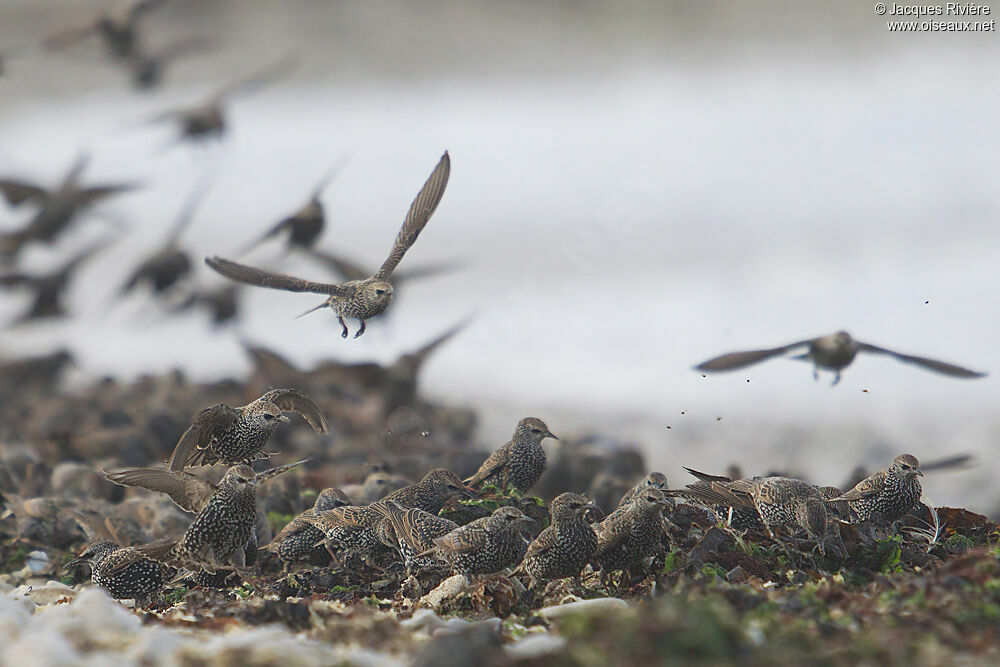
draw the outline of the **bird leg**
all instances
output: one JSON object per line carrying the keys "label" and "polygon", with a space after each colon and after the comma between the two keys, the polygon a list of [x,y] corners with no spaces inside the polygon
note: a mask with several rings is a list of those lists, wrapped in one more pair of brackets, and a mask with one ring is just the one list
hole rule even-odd
{"label": "bird leg", "polygon": [[355,339],[365,333],[366,327],[366,323],[364,319],[360,319],[360,327],[354,336]]}
{"label": "bird leg", "polygon": [[841,379],[841,375],[840,371],[836,371],[834,379],[831,384],[831,386],[835,386],[839,383]]}
{"label": "bird leg", "polygon": [[347,338],[349,334],[349,330],[343,317],[338,315],[338,321],[342,327],[342,338]]}

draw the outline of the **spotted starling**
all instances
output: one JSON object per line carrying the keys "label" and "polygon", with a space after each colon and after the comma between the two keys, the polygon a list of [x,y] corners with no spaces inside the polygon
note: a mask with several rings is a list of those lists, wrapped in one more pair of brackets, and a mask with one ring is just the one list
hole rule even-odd
{"label": "spotted starling", "polygon": [[670,501],[657,486],[639,484],[630,499],[596,526],[597,544],[593,559],[604,575],[641,566],[648,557],[653,556],[659,546],[663,528],[661,520],[662,510]]}
{"label": "spotted starling", "polygon": [[169,461],[169,470],[182,470],[185,466],[210,465],[220,462],[227,464],[251,463],[255,460],[268,458],[269,454],[263,451],[268,439],[279,423],[290,421],[282,413],[286,411],[299,413],[317,433],[326,433],[328,429],[326,420],[319,408],[308,396],[295,389],[274,389],[247,405],[235,408],[221,403],[203,410],[193,418],[192,423],[177,443]]}
{"label": "spotted starling", "polygon": [[439,468],[429,472],[417,483],[399,489],[386,496],[383,502],[394,501],[407,508],[417,508],[432,514],[438,514],[447,500],[456,497],[476,498],[476,494],[469,490],[455,474],[447,469]]}
{"label": "spotted starling", "polygon": [[727,498],[721,498],[712,489],[714,482],[726,484],[734,481],[732,477],[712,475],[685,467],[686,471],[698,478],[697,482],[688,485],[683,489],[666,490],[667,495],[679,497],[725,511],[723,517],[733,529],[740,531],[752,530],[757,531],[766,531],[755,508],[751,505],[742,504],[735,506],[729,503]]}
{"label": "spotted starling", "polygon": [[552,523],[529,545],[523,561],[525,569],[531,580],[531,587],[542,581],[573,577],[578,585],[581,571],[592,558],[597,546],[597,536],[585,517],[588,510],[597,508],[585,496],[567,492],[559,495],[552,502],[550,509]]}
{"label": "spotted starling", "polygon": [[360,327],[354,338],[364,334],[366,320],[382,313],[392,300],[393,288],[389,278],[407,251],[414,243],[434,212],[444,193],[450,172],[450,157],[446,152],[413,202],[386,260],[374,275],[363,280],[340,283],[319,283],[240,264],[218,257],[205,258],[206,263],[215,270],[230,279],[258,286],[295,292],[311,292],[329,295],[323,303],[307,311],[303,315],[328,307],[335,312],[342,327],[342,335],[345,339],[349,333],[344,318],[351,318],[360,320]]}
{"label": "spotted starling", "polygon": [[84,564],[89,564],[91,568],[91,578],[94,584],[106,590],[114,599],[135,599],[137,605],[142,606],[174,576],[175,570],[156,561],[140,556],[133,548],[120,546],[110,541],[99,541],[89,546],[75,558],[66,564],[65,569],[69,570]]}
{"label": "spotted starling", "polygon": [[546,468],[546,456],[540,442],[547,437],[559,440],[539,418],[529,417],[521,420],[517,426],[511,440],[491,454],[474,475],[465,482],[473,488],[488,483],[505,491],[510,484],[522,493],[527,492],[538,480]]}
{"label": "spotted starling", "polygon": [[827,500],[828,503],[847,502],[850,507],[850,522],[855,523],[869,522],[880,525],[892,523],[902,518],[918,503],[922,492],[921,484],[916,477],[923,476],[918,459],[911,454],[902,454],[895,457],[888,468],[877,472],[858,483],[854,488],[837,497]]}
{"label": "spotted starling", "polygon": [[514,507],[506,506],[497,509],[489,516],[478,519],[433,539],[433,548],[428,551],[451,565],[457,572],[466,576],[494,573],[520,564],[527,550],[527,543],[522,534],[522,528],[535,521]]}
{"label": "spotted starling", "polygon": [[[665,491],[669,489],[669,485],[666,477],[663,473],[657,472],[650,472],[641,482],[626,492],[619,503],[618,507],[622,507],[628,503],[638,494],[648,488],[653,488]],[[672,504],[672,498],[666,496],[666,503]]]}
{"label": "spotted starling", "polygon": [[134,549],[138,554],[171,566],[203,571],[212,574],[221,569],[242,569],[246,562],[245,549],[251,538],[256,517],[256,487],[270,478],[306,463],[302,461],[255,473],[248,465],[242,464],[231,467],[217,486],[204,481],[188,473],[159,469],[129,469],[106,473],[107,478],[114,483],[126,486],[136,486],[165,493],[184,510],[198,514],[181,538],[163,541]]}
{"label": "spotted starling", "polygon": [[323,533],[310,523],[307,519],[327,510],[350,505],[350,500],[340,489],[326,488],[318,495],[312,508],[306,510],[293,518],[274,538],[271,543],[261,548],[275,553],[286,565],[298,561],[305,561],[317,565],[326,565],[330,559],[326,549],[316,544],[324,539]]}
{"label": "spotted starling", "polygon": [[69,282],[73,275],[81,265],[107,246],[107,242],[103,241],[86,247],[49,273],[30,275],[20,272],[10,272],[0,275],[0,287],[27,289],[33,292],[32,302],[29,308],[14,321],[18,323],[42,319],[63,317],[68,314],[63,297]]}
{"label": "spotted starling", "polygon": [[433,565],[436,560],[427,553],[434,548],[434,540],[459,528],[455,522],[416,508],[405,508],[393,499],[371,505],[384,517],[384,528],[383,532],[389,547],[398,550],[408,571]]}
{"label": "spotted starling", "polygon": [[356,506],[350,505],[319,512],[312,516],[302,518],[322,533],[322,537],[316,542],[316,546],[323,544],[338,566],[343,563],[334,555],[335,551],[356,551],[366,558],[386,550],[387,533],[383,527],[384,515],[375,505]]}
{"label": "spotted starling", "polygon": [[809,347],[806,352],[793,358],[813,361],[814,377],[818,379],[818,369],[822,368],[834,371],[835,375],[832,385],[836,385],[840,381],[841,371],[851,364],[859,352],[864,352],[889,355],[902,362],[914,364],[932,371],[959,378],[979,378],[987,374],[929,358],[899,353],[855,340],[845,330],[834,334],[811,339],[802,340],[773,348],[724,354],[704,362],[695,367],[696,370],[708,372],[736,370],[786,353],[796,348]]}

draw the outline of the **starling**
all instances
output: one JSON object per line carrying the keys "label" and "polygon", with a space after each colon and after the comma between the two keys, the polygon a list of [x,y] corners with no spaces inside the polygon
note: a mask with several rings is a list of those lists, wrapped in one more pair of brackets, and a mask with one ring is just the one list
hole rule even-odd
{"label": "starling", "polygon": [[465,482],[468,486],[474,487],[489,483],[504,491],[511,485],[522,493],[527,492],[538,480],[546,468],[546,456],[540,442],[547,437],[559,440],[539,418],[530,417],[520,420],[510,441],[491,454],[474,475]]}
{"label": "starling", "polygon": [[919,501],[922,493],[921,485],[917,477],[923,475],[917,458],[909,454],[902,454],[895,457],[888,468],[877,472],[858,483],[855,487],[840,496],[827,500],[828,503],[848,502],[850,509],[850,522],[855,523],[870,522],[874,524],[887,524],[897,521],[907,514]]}
{"label": "starling", "polygon": [[405,508],[393,499],[371,505],[383,516],[383,534],[389,547],[398,550],[408,571],[429,566],[435,564],[435,559],[428,557],[428,552],[434,549],[435,539],[450,533],[459,528],[455,522],[416,508]]}
{"label": "starling", "polygon": [[[363,267],[340,255],[313,247],[308,250],[308,255],[329,269],[333,274],[346,281],[358,281],[363,280],[373,274],[369,267]],[[453,271],[461,268],[461,264],[454,262],[447,262],[419,266],[394,272],[393,285],[397,289],[404,284],[420,279],[432,277]]]}
{"label": "starling", "polygon": [[[641,482],[626,492],[619,503],[618,507],[622,507],[631,501],[639,493],[649,488],[654,488],[664,492],[670,488],[666,477],[663,473],[657,472],[650,472]],[[672,505],[672,498],[666,497],[666,502]]]}
{"label": "starling", "polygon": [[434,212],[444,193],[450,172],[450,158],[446,151],[440,161],[413,202],[386,260],[374,275],[363,280],[354,280],[343,283],[317,283],[240,264],[218,257],[206,258],[206,264],[230,279],[258,286],[295,292],[310,292],[330,295],[323,303],[307,311],[303,315],[328,307],[335,312],[342,327],[342,337],[346,338],[349,333],[344,317],[358,319],[361,325],[354,338],[365,332],[365,321],[385,311],[392,299],[394,286],[388,280],[406,252],[414,243]]}
{"label": "starling", "polygon": [[137,606],[142,606],[174,576],[175,570],[156,561],[142,556],[131,547],[122,547],[110,541],[99,541],[89,546],[81,553],[65,565],[66,571],[84,564],[89,564],[91,568],[91,578],[94,584],[106,590],[114,599],[135,599]]}
{"label": "starling", "polygon": [[53,190],[20,180],[0,179],[0,191],[12,205],[17,206],[27,201],[35,202],[40,207],[32,219],[21,229],[0,234],[0,254],[5,258],[15,257],[27,243],[34,241],[50,244],[68,227],[76,215],[105,198],[135,189],[136,184],[116,183],[83,187],[78,180],[90,158],[84,154],[79,156],[59,186]]}
{"label": "starling", "polygon": [[641,566],[647,558],[653,556],[660,544],[660,538],[663,529],[661,520],[662,510],[669,503],[669,499],[659,487],[640,483],[633,491],[630,498],[596,526],[597,546],[592,558],[605,576],[614,571],[630,569]]}
{"label": "starling", "polygon": [[459,573],[467,576],[494,573],[520,564],[527,550],[527,543],[522,534],[522,528],[535,521],[514,507],[506,506],[496,509],[490,516],[477,519],[432,540],[434,546],[429,552],[448,563]]}
{"label": "starling", "polygon": [[19,272],[10,272],[0,275],[0,287],[26,288],[33,292],[31,307],[14,321],[19,323],[42,319],[63,317],[68,314],[63,297],[71,278],[81,265],[95,255],[107,245],[104,241],[87,247],[82,250],[51,272],[37,275],[30,275]]}
{"label": "starling", "polygon": [[140,42],[138,30],[138,21],[148,11],[163,3],[163,0],[131,0],[114,7],[83,24],[62,30],[45,39],[46,46],[53,49],[60,49],[69,46],[90,35],[97,35],[103,42],[107,52],[114,59],[125,59],[135,56]]}
{"label": "starling", "polygon": [[169,461],[169,470],[183,470],[184,466],[210,465],[220,462],[230,465],[237,463],[251,463],[255,460],[268,458],[270,454],[263,451],[267,441],[279,423],[290,421],[282,412],[298,412],[317,433],[326,433],[328,429],[326,420],[319,408],[308,396],[295,389],[274,389],[247,405],[235,408],[221,403],[203,410],[193,418],[192,423],[177,443]]}
{"label": "starling", "polygon": [[375,505],[356,506],[350,505],[315,513],[303,519],[322,533],[322,537],[316,541],[316,545],[325,544],[328,551],[338,565],[342,565],[334,555],[334,548],[341,551],[356,550],[367,556],[376,554],[386,549],[387,531],[383,528],[384,514]]}
{"label": "starling", "polygon": [[290,216],[279,221],[261,237],[248,245],[240,254],[246,254],[264,242],[280,235],[287,234],[287,249],[295,248],[308,250],[314,245],[324,230],[325,222],[325,212],[320,197],[333,178],[340,172],[346,163],[346,159],[342,158],[324,175],[314,188],[306,204]]}
{"label": "starling", "polygon": [[170,313],[184,312],[194,309],[201,309],[207,313],[214,327],[221,327],[238,320],[240,316],[240,285],[229,284],[212,290],[195,288],[188,292],[179,303],[171,308]]}
{"label": "starling", "polygon": [[686,470],[700,481],[688,485],[683,489],[667,490],[667,494],[671,496],[677,496],[715,508],[722,508],[728,511],[726,518],[729,524],[733,529],[741,531],[753,530],[758,531],[766,531],[755,508],[744,504],[734,506],[728,502],[728,498],[721,498],[712,489],[713,483],[729,484],[735,479],[731,477],[712,475],[685,467]]}
{"label": "starling", "polygon": [[393,501],[406,508],[417,508],[432,514],[438,514],[448,499],[456,497],[476,498],[476,494],[466,487],[458,476],[446,469],[440,468],[429,472],[417,483],[406,486],[395,491],[385,497],[382,502]]}
{"label": "starling", "polygon": [[343,490],[348,497],[355,501],[351,503],[361,505],[374,503],[382,499],[387,495],[407,485],[407,480],[403,477],[389,474],[382,471],[375,471],[368,475],[362,484],[346,485]]}
{"label": "starling", "polygon": [[176,59],[206,51],[208,47],[207,42],[200,38],[190,38],[177,41],[154,51],[143,47],[136,48],[131,54],[122,59],[122,63],[129,75],[133,86],[140,90],[149,90],[159,85],[163,78],[165,68]]}
{"label": "starling", "polygon": [[[182,567],[214,574],[219,569],[242,569],[246,562],[246,548],[251,539],[256,515],[256,487],[270,478],[306,463],[301,461],[256,473],[248,465],[242,464],[231,467],[217,486],[204,481],[188,473],[159,469],[128,469],[106,474],[110,481],[125,486],[135,486],[168,494],[182,509],[198,514],[182,537],[136,548],[138,554],[174,567]],[[107,575],[112,576],[117,570],[112,568]]]}
{"label": "starling", "polygon": [[597,507],[585,497],[577,494],[567,492],[559,495],[553,500],[550,508],[551,522],[528,547],[524,559],[524,567],[531,580],[531,587],[541,581],[573,577],[578,585],[580,573],[592,558],[597,546],[597,536],[585,517],[587,512]]}
{"label": "starling", "polygon": [[136,267],[120,290],[120,295],[125,295],[142,283],[148,283],[156,296],[164,295],[192,270],[189,257],[179,246],[178,242],[181,235],[190,223],[207,190],[203,184],[194,189],[182,209],[177,219],[169,231],[164,243],[154,252],[148,256]]}
{"label": "starling", "polygon": [[812,361],[814,366],[814,377],[818,379],[818,370],[822,368],[834,371],[835,375],[832,385],[836,385],[840,381],[841,371],[851,364],[859,352],[865,352],[889,355],[900,361],[917,365],[926,369],[954,377],[965,378],[980,378],[986,374],[944,362],[924,357],[899,353],[855,340],[844,330],[831,335],[799,341],[778,347],[760,350],[735,352],[722,355],[704,362],[695,367],[696,370],[708,372],[736,370],[786,353],[796,348],[808,346],[807,352],[792,358]]}
{"label": "starling", "polygon": [[316,546],[324,537],[323,533],[310,523],[307,519],[327,510],[350,505],[350,500],[340,489],[326,488],[318,495],[312,508],[306,510],[295,517],[278,533],[270,543],[262,548],[275,553],[286,565],[295,561],[304,560],[312,564],[325,565],[329,560],[329,555],[324,548]]}

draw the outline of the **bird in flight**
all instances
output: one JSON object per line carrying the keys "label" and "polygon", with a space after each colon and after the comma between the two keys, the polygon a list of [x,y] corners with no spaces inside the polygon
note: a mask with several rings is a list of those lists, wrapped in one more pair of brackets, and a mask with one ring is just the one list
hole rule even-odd
{"label": "bird in flight", "polygon": [[856,340],[844,330],[830,335],[798,341],[777,347],[755,350],[734,352],[715,357],[695,366],[696,370],[707,372],[729,371],[743,368],[792,351],[797,348],[807,348],[805,352],[792,358],[812,361],[814,366],[814,377],[818,379],[820,368],[835,371],[835,376],[832,385],[836,385],[841,379],[841,372],[852,363],[859,352],[888,355],[902,362],[916,365],[928,370],[958,378],[982,378],[987,374],[926,357],[904,354]]}
{"label": "bird in flight", "polygon": [[349,332],[345,318],[360,320],[360,327],[355,334],[355,339],[365,332],[366,320],[384,312],[392,300],[393,287],[389,280],[392,273],[428,222],[443,196],[450,174],[450,157],[446,151],[414,200],[386,260],[374,275],[360,280],[353,280],[342,283],[320,283],[244,265],[218,257],[205,258],[206,263],[217,272],[233,280],[258,286],[295,292],[309,292],[328,295],[326,300],[300,316],[328,307],[335,312],[342,327],[342,337],[347,339]]}

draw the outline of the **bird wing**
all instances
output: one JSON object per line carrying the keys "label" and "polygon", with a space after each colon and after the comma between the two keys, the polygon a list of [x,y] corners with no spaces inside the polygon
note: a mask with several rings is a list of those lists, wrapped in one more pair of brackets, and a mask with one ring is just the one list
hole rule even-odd
{"label": "bird wing", "polygon": [[408,353],[406,356],[414,360],[418,369],[422,364],[435,350],[461,331],[469,324],[472,318],[467,318],[426,343],[412,353]]}
{"label": "bird wing", "polygon": [[43,201],[50,196],[47,190],[26,182],[8,179],[0,179],[0,191],[11,205],[16,206],[26,201],[33,200],[39,202]]}
{"label": "bird wing", "polygon": [[185,202],[176,220],[168,232],[165,245],[169,246],[175,242],[189,225],[199,207],[208,191],[210,184],[210,180],[206,179],[198,182],[192,190]]}
{"label": "bird wing", "polygon": [[268,392],[257,400],[271,402],[286,412],[295,412],[301,415],[317,433],[328,433],[328,423],[322,412],[315,402],[307,395],[296,389],[276,389]]}
{"label": "bird wing", "polygon": [[375,275],[377,279],[386,280],[398,265],[406,252],[414,243],[434,212],[440,201],[446,188],[450,173],[450,158],[447,150],[412,203],[410,208],[388,257]]}
{"label": "bird wing", "polygon": [[309,519],[315,517],[315,512],[311,507],[290,520],[274,537],[270,543],[260,548],[262,549],[272,551],[284,540],[291,535],[298,532],[307,526],[311,525]]}
{"label": "bird wing", "polygon": [[924,473],[934,470],[944,470],[960,468],[964,468],[973,461],[973,455],[966,453],[942,458],[927,462],[921,463],[920,468]]}
{"label": "bird wing", "polygon": [[724,482],[728,482],[732,481],[729,477],[707,474],[688,467],[684,467],[685,470],[700,480],[709,482],[713,481]]}
{"label": "bird wing", "polygon": [[116,184],[107,184],[89,187],[84,189],[74,196],[78,206],[84,206],[91,205],[110,196],[134,190],[143,187],[139,183],[118,183]]}
{"label": "bird wing", "polygon": [[492,453],[480,467],[474,475],[463,482],[466,486],[471,486],[478,484],[503,468],[507,463],[509,456],[510,442]]}
{"label": "bird wing", "polygon": [[433,539],[432,541],[436,546],[453,553],[461,553],[470,552],[484,547],[488,535],[481,525],[487,518],[481,518],[457,528],[442,536]]}
{"label": "bird wing", "polygon": [[733,370],[745,367],[786,353],[795,348],[812,343],[811,339],[799,341],[778,347],[758,350],[742,351],[724,354],[710,359],[695,366],[696,370],[712,372]]}
{"label": "bird wing", "polygon": [[602,555],[622,543],[629,536],[632,526],[628,512],[628,507],[620,507],[609,515],[594,528],[598,539],[597,549],[594,554],[595,557]]}
{"label": "bird wing", "polygon": [[362,280],[370,276],[370,272],[359,265],[342,256],[313,248],[308,251],[311,256],[323,264],[335,274],[346,280]]}
{"label": "bird wing", "polygon": [[132,565],[148,557],[157,561],[164,557],[176,543],[175,538],[156,542],[142,547],[125,548],[115,551],[112,557],[114,561],[105,568],[105,576],[112,577],[122,572]]}
{"label": "bird wing", "polygon": [[174,449],[168,464],[168,468],[173,471],[181,471],[186,465],[193,464],[201,457],[201,453],[208,449],[214,436],[232,427],[238,415],[237,411],[226,404],[220,403],[200,411],[194,418],[191,424],[181,437]]}
{"label": "bird wing", "polygon": [[186,472],[159,468],[128,468],[111,472],[105,471],[106,478],[113,483],[123,486],[137,487],[167,494],[182,510],[192,513],[199,513],[208,502],[217,489],[215,485]]}
{"label": "bird wing", "polygon": [[399,284],[423,278],[431,277],[451,272],[465,268],[466,265],[462,262],[456,261],[428,264],[399,271],[396,275],[394,283]]}
{"label": "bird wing", "polygon": [[378,515],[368,506],[346,506],[315,513],[314,516],[305,517],[306,521],[323,531],[327,532],[337,527],[356,528],[360,529],[370,527],[373,523],[373,517]]}
{"label": "bird wing", "polygon": [[243,95],[251,93],[278,79],[286,74],[291,70],[297,59],[293,54],[287,54],[277,60],[255,70],[246,76],[223,87],[211,98],[210,105],[215,106],[220,104],[227,98],[238,94]]}
{"label": "bird wing", "polygon": [[233,280],[257,286],[296,292],[308,292],[338,296],[349,296],[353,291],[353,287],[339,284],[313,282],[287,275],[268,271],[230,261],[217,256],[205,259],[206,264],[219,273]]}
{"label": "bird wing", "polygon": [[904,354],[862,342],[858,342],[860,349],[867,352],[892,356],[901,362],[914,364],[932,371],[955,377],[972,378],[984,377],[986,373],[976,371],[941,361],[920,356]]}
{"label": "bird wing", "polygon": [[851,501],[855,501],[877,495],[884,484],[884,479],[888,472],[884,469],[863,480],[850,490],[838,497],[826,500],[826,502]]}

